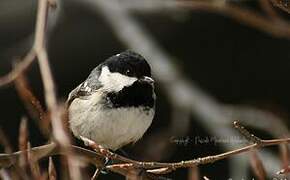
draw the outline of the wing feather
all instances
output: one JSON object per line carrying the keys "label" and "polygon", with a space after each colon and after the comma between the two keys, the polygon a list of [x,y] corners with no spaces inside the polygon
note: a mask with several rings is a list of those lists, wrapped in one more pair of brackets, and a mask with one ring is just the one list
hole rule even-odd
{"label": "wing feather", "polygon": [[79,98],[85,99],[89,96],[91,95],[97,90],[102,87],[102,86],[99,80],[101,65],[100,65],[94,69],[90,74],[87,79],[73,90],[70,93],[67,100],[67,104],[68,106],[72,103],[74,99]]}

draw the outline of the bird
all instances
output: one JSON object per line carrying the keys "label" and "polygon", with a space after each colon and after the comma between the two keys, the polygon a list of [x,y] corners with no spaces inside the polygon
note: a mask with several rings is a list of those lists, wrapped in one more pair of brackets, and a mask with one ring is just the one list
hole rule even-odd
{"label": "bird", "polygon": [[153,120],[155,113],[155,108],[156,96],[154,88],[154,81],[151,74],[151,68],[149,64],[143,56],[131,50],[127,50],[118,54],[111,56],[92,70],[86,80],[81,83],[74,89],[70,92],[67,100],[68,112],[69,126],[74,136],[80,140],[83,136],[108,149],[115,151],[128,144],[133,144],[141,138],[150,126]]}

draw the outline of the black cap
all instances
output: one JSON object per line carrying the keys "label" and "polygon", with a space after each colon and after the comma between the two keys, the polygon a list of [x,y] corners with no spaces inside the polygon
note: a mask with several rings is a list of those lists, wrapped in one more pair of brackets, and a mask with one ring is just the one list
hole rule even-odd
{"label": "black cap", "polygon": [[150,66],[143,56],[133,51],[129,50],[128,50],[113,56],[107,59],[103,64],[104,65],[108,66],[109,70],[112,72],[118,72],[127,76],[140,78],[144,76],[152,77],[151,76],[151,70]]}

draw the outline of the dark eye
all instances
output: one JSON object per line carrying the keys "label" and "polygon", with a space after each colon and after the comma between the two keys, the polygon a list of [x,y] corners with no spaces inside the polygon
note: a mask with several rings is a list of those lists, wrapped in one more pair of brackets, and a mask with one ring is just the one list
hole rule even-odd
{"label": "dark eye", "polygon": [[126,75],[130,75],[131,73],[131,72],[128,68],[126,71]]}

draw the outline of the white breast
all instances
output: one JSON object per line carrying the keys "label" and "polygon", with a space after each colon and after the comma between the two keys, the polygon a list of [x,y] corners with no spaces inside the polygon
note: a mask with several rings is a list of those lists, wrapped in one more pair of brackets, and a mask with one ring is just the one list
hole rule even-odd
{"label": "white breast", "polygon": [[132,108],[115,108],[117,109],[104,108],[100,105],[96,106],[95,103],[101,101],[101,96],[93,95],[92,99],[88,100],[76,99],[72,102],[69,108],[69,120],[71,129],[73,133],[76,137],[83,136],[88,138],[105,147],[110,149],[115,150],[129,143],[134,142],[141,138],[150,125],[154,116],[154,109],[150,109],[149,111],[144,111],[144,109],[140,107],[141,108],[130,107]]}

